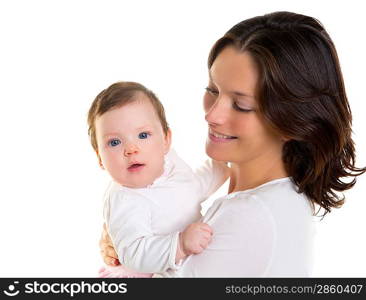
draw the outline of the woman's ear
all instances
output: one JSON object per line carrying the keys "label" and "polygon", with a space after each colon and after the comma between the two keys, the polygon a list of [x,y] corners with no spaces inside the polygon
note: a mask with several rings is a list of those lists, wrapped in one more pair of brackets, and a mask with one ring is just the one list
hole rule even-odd
{"label": "woman's ear", "polygon": [[171,131],[169,127],[166,134],[165,133],[164,144],[164,153],[167,154],[169,152],[171,144]]}
{"label": "woman's ear", "polygon": [[285,143],[291,140],[292,140],[292,138],[288,136],[281,136],[280,138],[283,143]]}

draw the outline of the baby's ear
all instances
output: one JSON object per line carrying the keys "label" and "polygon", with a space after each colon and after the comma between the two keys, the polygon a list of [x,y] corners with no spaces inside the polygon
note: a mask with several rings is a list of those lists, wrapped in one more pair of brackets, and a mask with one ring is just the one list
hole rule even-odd
{"label": "baby's ear", "polygon": [[167,154],[169,152],[171,144],[171,138],[172,140],[171,134],[172,136],[171,131],[169,127],[168,129],[164,139],[164,153]]}
{"label": "baby's ear", "polygon": [[96,152],[98,159],[99,167],[100,165],[101,169],[105,170],[103,169],[105,169],[100,156],[98,152]]}

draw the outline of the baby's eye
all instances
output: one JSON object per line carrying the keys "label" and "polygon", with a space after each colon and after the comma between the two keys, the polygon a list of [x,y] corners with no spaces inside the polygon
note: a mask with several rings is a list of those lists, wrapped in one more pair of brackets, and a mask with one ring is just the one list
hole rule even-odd
{"label": "baby's eye", "polygon": [[139,134],[139,138],[141,139],[145,139],[149,137],[150,135],[151,134],[147,132],[143,132]]}
{"label": "baby's eye", "polygon": [[109,146],[114,147],[119,146],[117,145],[121,144],[121,141],[118,139],[111,139],[108,143]]}

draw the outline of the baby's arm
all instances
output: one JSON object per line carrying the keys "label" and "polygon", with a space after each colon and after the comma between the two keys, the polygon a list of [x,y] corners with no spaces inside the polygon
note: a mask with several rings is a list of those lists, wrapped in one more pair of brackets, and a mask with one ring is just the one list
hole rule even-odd
{"label": "baby's arm", "polygon": [[[151,213],[149,200],[142,197],[136,194],[136,197],[117,192],[109,194],[107,212],[105,212],[107,228],[121,263],[127,267],[140,272],[150,272],[156,273],[163,272],[171,268],[177,268],[175,263],[179,238],[179,232],[175,232],[167,235],[157,235],[152,231],[151,224]],[[182,249],[190,253],[191,249],[184,245]],[[193,231],[189,230],[187,233]]]}
{"label": "baby's arm", "polygon": [[203,165],[195,170],[194,172],[197,183],[197,189],[201,197],[201,201],[205,200],[212,194],[218,190],[225,182],[228,178],[230,174],[230,168],[228,167],[226,162],[222,162],[210,159],[207,159]]}
{"label": "baby's arm", "polygon": [[212,230],[210,226],[204,223],[194,223],[187,226],[185,230],[179,234],[179,238],[176,256],[176,264],[180,264],[178,263],[187,256],[193,254],[197,254],[201,253],[205,249],[206,249],[212,238]]}

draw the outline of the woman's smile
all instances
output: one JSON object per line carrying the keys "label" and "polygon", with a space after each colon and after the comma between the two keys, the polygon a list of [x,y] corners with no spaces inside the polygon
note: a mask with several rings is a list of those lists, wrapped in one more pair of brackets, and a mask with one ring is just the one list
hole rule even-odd
{"label": "woman's smile", "polygon": [[210,140],[216,143],[225,143],[230,142],[236,139],[237,139],[237,137],[223,134],[212,130],[213,129],[209,128],[209,136]]}

